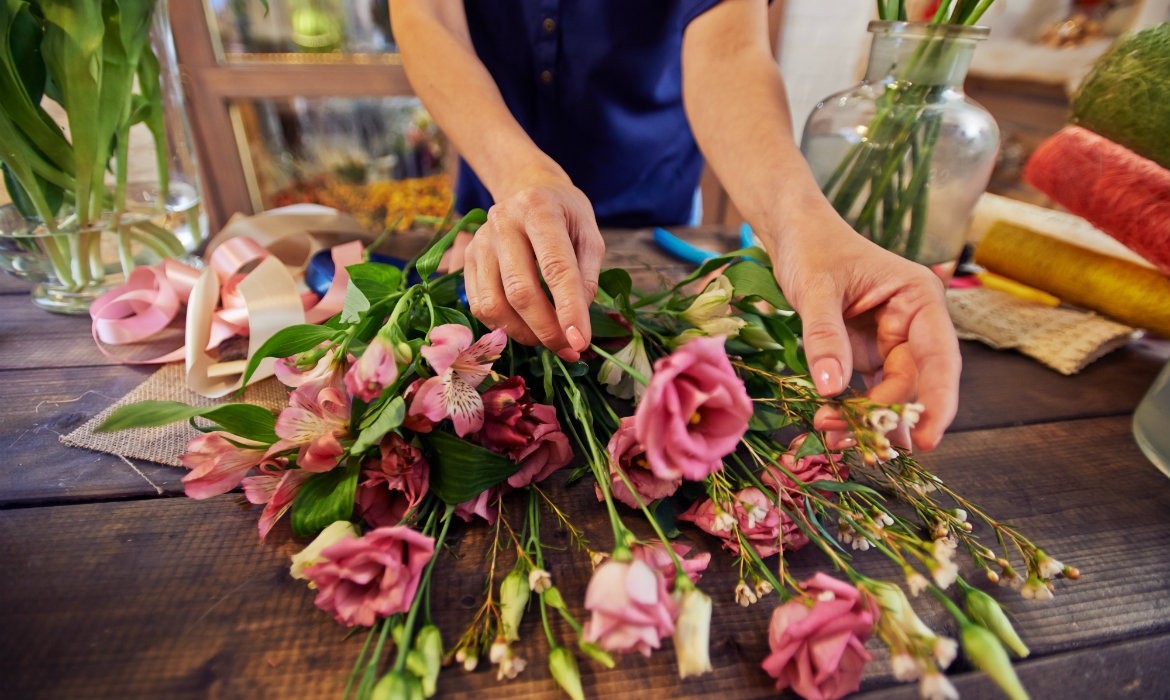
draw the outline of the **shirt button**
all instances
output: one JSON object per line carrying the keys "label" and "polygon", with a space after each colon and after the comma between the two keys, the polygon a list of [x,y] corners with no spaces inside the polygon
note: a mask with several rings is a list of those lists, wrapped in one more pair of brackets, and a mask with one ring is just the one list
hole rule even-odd
{"label": "shirt button", "polygon": [[556,22],[553,18],[549,17],[544,19],[542,23],[542,27],[543,31],[547,33],[551,33],[555,30],[556,26]]}
{"label": "shirt button", "polygon": [[550,84],[553,80],[553,75],[552,71],[548,70],[543,70],[540,74],[540,80],[546,84]]}

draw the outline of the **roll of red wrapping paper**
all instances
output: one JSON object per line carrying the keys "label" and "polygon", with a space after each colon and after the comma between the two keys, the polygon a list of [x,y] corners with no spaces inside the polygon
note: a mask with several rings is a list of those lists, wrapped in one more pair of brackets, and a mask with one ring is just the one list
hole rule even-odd
{"label": "roll of red wrapping paper", "polygon": [[1041,143],[1030,157],[1024,169],[1025,180],[1071,212],[1084,218],[1152,263],[1164,273],[1170,275],[1170,171],[1118,144],[1080,126],[1067,126]]}
{"label": "roll of red wrapping paper", "polygon": [[1055,295],[1066,302],[1099,312],[1129,325],[1147,329],[1170,339],[1170,279],[1153,269],[1076,246],[1005,221],[998,221],[991,226],[975,250],[975,262],[993,272]]}

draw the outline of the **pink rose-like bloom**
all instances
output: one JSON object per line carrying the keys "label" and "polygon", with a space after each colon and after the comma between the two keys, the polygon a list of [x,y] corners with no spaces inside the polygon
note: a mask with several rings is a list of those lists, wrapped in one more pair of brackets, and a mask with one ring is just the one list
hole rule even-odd
{"label": "pink rose-like bloom", "polygon": [[337,387],[331,384],[312,382],[298,388],[290,394],[289,406],[281,411],[275,423],[275,432],[282,439],[271,447],[268,454],[273,454],[298,446],[297,466],[311,472],[325,472],[335,467],[344,451],[338,438],[347,435],[350,416],[350,403],[345,393]]}
{"label": "pink rose-like bloom", "polygon": [[374,529],[359,538],[347,538],[321,551],[324,561],[305,569],[305,574],[318,590],[315,602],[318,607],[332,613],[338,621],[348,626],[372,626],[379,617],[408,612],[415,596],[422,574],[434,551],[434,540],[408,527],[394,526]]}
{"label": "pink rose-like bloom", "polygon": [[879,611],[869,598],[863,595],[853,586],[819,572],[801,585],[807,596],[790,600],[774,610],[769,629],[769,644],[771,652],[762,663],[763,669],[777,681],[777,690],[790,687],[802,697],[811,700],[835,700],[857,690],[864,665],[872,656],[864,649],[864,642],[872,633]]}
{"label": "pink rose-like bloom", "polygon": [[435,423],[450,417],[456,433],[461,437],[480,430],[484,419],[484,405],[477,388],[491,370],[492,363],[498,358],[506,344],[507,337],[502,329],[496,329],[472,343],[472,330],[459,324],[444,324],[431,329],[430,344],[422,347],[420,352],[436,373],[421,384],[409,408],[409,415],[421,414]]}
{"label": "pink rose-like bloom", "polygon": [[[748,487],[736,493],[730,511],[725,513],[734,519],[740,533],[751,545],[761,557],[768,557],[784,549],[789,551],[798,549],[808,543],[808,537],[788,515],[775,504],[775,496],[767,494],[754,487]],[[692,522],[706,532],[722,539],[726,548],[738,553],[740,549],[740,542],[734,529],[725,525],[720,516],[720,509],[714,501],[707,499],[696,503],[679,516],[679,520]]]}
{"label": "pink rose-like bloom", "polygon": [[637,651],[648,657],[652,650],[659,648],[661,639],[672,635],[678,611],[662,573],[637,557],[631,561],[608,560],[597,567],[587,587],[584,606],[591,612],[591,617],[582,628],[585,641],[599,644],[605,650],[615,652]]}
{"label": "pink rose-like bloom", "polygon": [[[671,589],[676,575],[675,563],[662,541],[654,541],[645,545],[636,546],[632,550],[634,558],[643,562],[660,573]],[[686,558],[692,549],[689,545],[673,542],[669,544],[682,564],[684,573],[692,583],[697,583],[710,562],[711,556],[709,552],[701,552],[692,557]]]}
{"label": "pink rose-like bloom", "polygon": [[192,499],[203,499],[226,493],[238,485],[252,468],[264,462],[269,445],[252,442],[222,431],[215,431],[198,436],[189,441],[186,452],[180,457],[182,464],[192,471],[181,479],[185,486],[185,494]]}
{"label": "pink rose-like bloom", "polygon": [[471,522],[474,518],[478,517],[490,524],[494,524],[498,515],[498,500],[502,489],[498,486],[485,490],[473,499],[458,505],[453,509],[453,514],[459,517],[465,522]]}
{"label": "pink rose-like bloom", "polygon": [[655,363],[654,373],[644,396],[635,413],[635,426],[638,439],[645,449],[650,468],[658,478],[667,481],[682,478],[698,481],[722,468],[722,459],[733,451],[746,431],[753,411],[750,397],[727,357],[721,336],[695,338]]}
{"label": "pink rose-like bloom", "polygon": [[398,434],[392,432],[383,439],[379,447],[381,457],[367,460],[362,466],[361,478],[356,489],[355,506],[357,515],[373,528],[398,525],[422,499],[429,490],[429,466],[418,449],[409,444]]}
{"label": "pink rose-like bloom", "polygon": [[567,465],[572,460],[573,454],[568,438],[561,430],[553,406],[535,403],[530,414],[532,429],[531,437],[528,445],[509,454],[514,461],[520,462],[521,466],[517,472],[508,478],[507,483],[514,488],[518,488],[543,481],[556,471]]}
{"label": "pink rose-like bloom", "polygon": [[373,401],[381,394],[384,388],[394,382],[397,377],[398,369],[391,343],[380,335],[375,337],[360,357],[351,365],[344,378],[345,387],[349,393],[365,402]]}
{"label": "pink rose-like bloom", "polygon": [[508,479],[508,485],[517,488],[542,481],[572,460],[572,450],[566,435],[562,432],[553,406],[535,403],[528,392],[523,377],[511,376],[482,393],[484,416],[482,427],[475,437],[479,444],[522,465],[519,470]]}
{"label": "pink rose-like bloom", "polygon": [[[667,480],[658,478],[649,468],[644,455],[645,451],[637,439],[634,416],[626,416],[621,419],[618,427],[607,444],[612,494],[619,501],[633,508],[638,508],[638,500],[633,496],[635,492],[645,504],[673,495],[682,482],[681,478]],[[633,487],[633,493],[619,474],[619,468]],[[604,499],[600,487],[595,485],[595,491],[599,501]]]}
{"label": "pink rose-like bloom", "polygon": [[797,486],[791,476],[806,484],[825,480],[838,481],[847,479],[849,475],[848,465],[844,461],[839,459],[831,461],[829,455],[825,454],[806,455],[798,459],[796,455],[807,434],[798,436],[791,441],[787,449],[780,457],[781,469],[774,466],[768,466],[761,475],[761,480],[789,500],[794,499],[798,492]]}

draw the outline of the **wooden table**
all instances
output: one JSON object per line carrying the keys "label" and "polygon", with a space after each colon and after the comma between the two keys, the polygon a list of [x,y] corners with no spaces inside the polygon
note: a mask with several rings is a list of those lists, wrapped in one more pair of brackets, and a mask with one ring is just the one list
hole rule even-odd
{"label": "wooden table", "polygon": [[[256,513],[236,492],[201,503],[182,498],[181,470],[63,446],[57,440],[146,379],[152,369],[116,365],[98,352],[89,336],[87,319],[52,315],[32,307],[24,283],[6,277],[0,284],[0,593],[0,698],[337,698],[363,641],[314,607],[311,593],[287,575],[288,557],[303,546],[282,523],[263,545],[256,538]],[[1027,602],[1008,589],[991,589],[1012,611],[1033,656],[1016,667],[1036,698],[1170,698],[1170,483],[1141,454],[1130,435],[1132,410],[1170,353],[1166,342],[1139,341],[1098,361],[1076,377],[1063,377],[1022,356],[967,343],[960,413],[943,445],[922,460],[957,489],[1082,571],[1082,581],[1059,585],[1055,601]],[[766,624],[772,601],[746,609],[734,605],[728,558],[718,550],[702,586],[716,601],[711,650],[715,672],[683,683],[675,678],[673,651],[622,658],[613,672],[582,663],[585,688],[592,698],[651,691],[654,696],[748,698],[774,696],[758,662],[766,652]],[[544,646],[533,614],[525,620],[525,647],[534,663],[516,681],[498,684],[484,663],[476,673],[447,670],[439,681],[442,697],[561,698],[538,657]],[[472,528],[442,561],[436,607],[448,641],[479,591],[477,548],[483,528]],[[658,274],[677,275],[686,268],[652,250],[647,230],[611,242],[609,264],[625,264],[644,280]],[[894,684],[884,664],[870,664],[860,698],[913,698],[916,686]],[[603,537],[602,516],[587,485],[559,492],[575,517]],[[589,567],[553,563],[553,571],[572,606],[579,606]],[[951,672],[965,698],[999,697],[992,685],[957,662]],[[810,575],[823,560],[807,549],[792,557],[798,575]],[[696,233],[698,242],[731,249],[733,237],[710,229]],[[923,615],[934,625],[947,625],[946,617],[927,607]],[[893,574],[876,556],[867,571]]]}

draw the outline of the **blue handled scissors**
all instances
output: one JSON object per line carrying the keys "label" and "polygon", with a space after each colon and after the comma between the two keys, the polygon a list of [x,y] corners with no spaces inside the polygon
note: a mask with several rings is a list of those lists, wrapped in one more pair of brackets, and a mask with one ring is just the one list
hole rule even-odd
{"label": "blue handled scissors", "polygon": [[[663,228],[659,227],[653,231],[653,238],[657,245],[670,254],[683,260],[699,265],[722,254],[715,251],[698,247],[678,237]],[[746,248],[758,245],[749,223],[745,222],[740,225],[740,248]]]}

